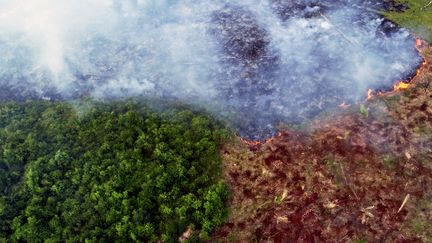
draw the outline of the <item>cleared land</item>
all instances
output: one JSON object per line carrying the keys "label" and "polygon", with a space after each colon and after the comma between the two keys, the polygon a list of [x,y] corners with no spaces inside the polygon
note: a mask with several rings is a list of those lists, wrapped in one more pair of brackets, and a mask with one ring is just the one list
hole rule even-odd
{"label": "cleared land", "polygon": [[[329,115],[323,115],[299,130],[285,130],[277,137],[263,144],[249,144],[239,141],[226,146],[222,151],[224,158],[224,175],[232,190],[232,196],[230,200],[230,219],[213,237],[220,242],[249,241],[265,242],[316,241],[332,242],[341,241],[348,242],[403,241],[414,242],[419,241],[428,242],[432,240],[432,146],[432,66],[426,63],[413,80],[408,89],[375,97],[364,103],[341,109]],[[428,63],[432,62],[431,47],[424,43],[420,48]]]}

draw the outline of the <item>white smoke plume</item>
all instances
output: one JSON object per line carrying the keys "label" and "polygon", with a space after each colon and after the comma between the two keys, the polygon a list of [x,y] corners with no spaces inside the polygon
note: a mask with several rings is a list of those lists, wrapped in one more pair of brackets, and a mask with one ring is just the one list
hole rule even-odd
{"label": "white smoke plume", "polygon": [[397,81],[409,77],[421,61],[414,47],[414,40],[405,29],[400,29],[370,10],[380,8],[379,1],[370,2],[359,0],[336,1],[326,0],[216,0],[210,1],[175,0],[0,0],[0,100],[39,98],[69,99],[84,96],[103,98],[138,96],[174,98],[193,103],[215,103],[221,113],[233,112],[243,135],[259,139],[267,130],[271,133],[277,122],[300,122],[343,102],[353,102],[364,98],[367,89],[385,89]]}

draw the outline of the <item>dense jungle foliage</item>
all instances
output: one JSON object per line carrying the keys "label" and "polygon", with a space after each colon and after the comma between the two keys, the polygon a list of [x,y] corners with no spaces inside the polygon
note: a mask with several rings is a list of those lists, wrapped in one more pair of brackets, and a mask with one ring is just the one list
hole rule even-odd
{"label": "dense jungle foliage", "polygon": [[222,224],[227,214],[225,203],[228,193],[227,185],[220,179],[220,159],[218,155],[218,147],[229,134],[224,126],[205,115],[183,108],[178,108],[157,112],[136,101],[108,103],[86,102],[68,103],[41,101],[22,104],[11,103],[0,105],[0,242],[7,241],[51,242],[64,241],[78,242],[135,241],[156,241],[175,242],[187,229],[193,229],[193,239],[205,239],[214,228]]}

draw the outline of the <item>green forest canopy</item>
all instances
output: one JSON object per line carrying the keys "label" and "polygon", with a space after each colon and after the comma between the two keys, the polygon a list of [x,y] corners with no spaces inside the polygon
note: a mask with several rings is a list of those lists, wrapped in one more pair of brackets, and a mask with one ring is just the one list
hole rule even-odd
{"label": "green forest canopy", "polygon": [[183,108],[170,109],[163,112],[156,112],[137,101],[102,103],[93,102],[69,103],[39,101],[22,104],[10,103],[0,105],[0,241],[86,241],[95,242],[111,240],[126,242],[135,241],[156,241],[175,242],[187,228],[194,229],[196,239],[205,239],[214,228],[222,224],[227,214],[225,202],[228,196],[227,186],[220,178],[220,159],[218,155],[218,147],[229,134],[224,126],[205,115]]}

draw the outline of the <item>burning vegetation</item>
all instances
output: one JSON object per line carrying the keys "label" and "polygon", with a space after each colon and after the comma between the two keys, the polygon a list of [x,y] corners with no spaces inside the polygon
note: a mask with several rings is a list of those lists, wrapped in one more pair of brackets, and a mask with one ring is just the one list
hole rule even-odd
{"label": "burning vegetation", "polygon": [[[283,0],[145,1],[127,0],[106,5],[104,1],[64,0],[39,2],[24,0],[0,2],[0,68],[0,101],[51,100],[5,106],[0,141],[0,175],[6,183],[0,184],[0,241],[49,240],[54,241],[75,240],[172,242],[193,240],[279,242],[302,241],[432,241],[432,86],[431,47],[380,14],[386,10],[403,11],[409,6],[390,0]],[[129,103],[95,106],[81,115],[73,106],[76,99],[88,97],[104,100],[125,99],[136,96],[198,106],[227,121],[243,137],[223,145],[228,135],[224,125],[198,113],[181,109],[159,113]],[[231,188],[229,204],[231,214],[225,224],[228,189],[222,177]],[[165,110],[163,102],[156,102],[155,110]],[[278,127],[281,123],[300,124],[295,127]],[[223,160],[221,176],[219,153],[220,146]],[[76,12],[83,16],[75,22]]]}
{"label": "burning vegetation", "polygon": [[[418,76],[423,72],[425,68],[427,68],[428,64],[427,60],[423,56],[423,61],[419,67],[416,71],[415,76],[411,77],[404,81],[397,81],[393,86],[393,90],[391,91],[395,92],[407,89],[410,87],[410,81],[414,79],[414,77]],[[415,42],[415,47],[418,52],[422,54],[423,50],[427,44],[423,39],[417,38]],[[367,96],[367,100],[368,100],[374,97],[374,92],[372,89],[368,89]],[[375,93],[378,95],[382,95],[386,93],[387,92],[379,91]]]}
{"label": "burning vegetation", "polygon": [[422,41],[418,40],[417,47],[424,57],[425,61],[409,84],[404,82],[395,85],[394,91],[375,95],[364,103],[341,108],[330,115],[323,114],[299,129],[284,129],[275,137],[263,143],[255,143],[243,140],[226,146],[222,151],[224,159],[224,176],[231,186],[232,194],[230,201],[231,214],[226,225],[214,234],[214,238],[223,242],[238,242],[255,240],[259,242],[323,241],[328,242],[343,241],[374,242],[378,241],[405,242],[423,241],[428,243],[432,238],[432,147],[432,68],[429,63],[432,57],[432,48]]}
{"label": "burning vegetation", "polygon": [[[369,87],[373,90],[388,89],[395,80],[403,80],[413,75],[421,60],[413,45],[415,39],[408,31],[385,19],[379,13],[391,8],[402,9],[399,5],[388,5],[393,1],[345,0],[219,0],[198,2],[189,0],[157,1],[126,0],[109,4],[110,0],[76,0],[72,3],[66,0],[36,2],[31,0],[0,2],[0,68],[0,101],[23,101],[31,99],[72,100],[89,96],[107,100],[140,96],[172,100],[206,108],[218,116],[230,120],[232,126],[244,137],[251,140],[264,139],[275,136],[279,122],[301,123],[329,109],[333,109],[343,102],[353,103],[363,99]],[[76,13],[80,13],[80,21],[74,21]]]}

